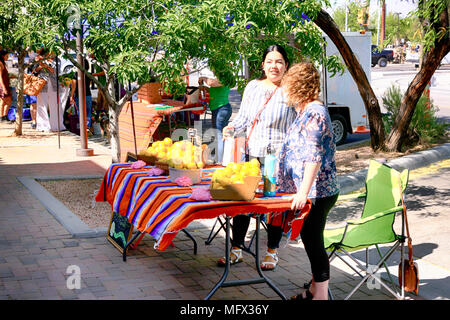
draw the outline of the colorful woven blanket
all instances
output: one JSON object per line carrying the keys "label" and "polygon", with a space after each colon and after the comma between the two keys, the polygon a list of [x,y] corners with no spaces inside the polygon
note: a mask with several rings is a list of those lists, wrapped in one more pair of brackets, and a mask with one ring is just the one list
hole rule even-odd
{"label": "colorful woven blanket", "polygon": [[220,200],[200,201],[190,199],[193,188],[210,184],[212,174],[215,169],[203,169],[202,174],[202,179],[200,183],[189,187],[181,187],[170,181],[169,176],[149,176],[148,171],[154,166],[148,166],[138,169],[132,169],[130,163],[112,164],[105,175],[100,189],[96,197],[96,201],[107,201],[115,212],[127,217],[128,221],[139,231],[151,234],[156,240],[155,248],[162,251],[166,249],[178,232],[188,226],[190,222],[199,219],[212,219],[224,214],[232,217],[239,214],[252,213],[264,214],[269,213],[279,213],[290,209],[291,201],[286,194],[278,194],[274,197],[264,197],[262,193],[257,193],[255,199],[251,201],[224,201]]}

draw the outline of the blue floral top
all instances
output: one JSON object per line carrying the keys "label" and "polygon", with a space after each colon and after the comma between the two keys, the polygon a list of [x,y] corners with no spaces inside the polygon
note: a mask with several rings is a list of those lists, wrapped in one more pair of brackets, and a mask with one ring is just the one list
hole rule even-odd
{"label": "blue floral top", "polygon": [[317,103],[311,103],[300,113],[299,113],[288,131],[279,155],[279,170],[277,182],[277,188],[279,192],[296,193],[302,182],[306,163],[309,162],[322,162],[318,174],[312,185],[308,198],[321,198],[336,195],[339,191],[339,185],[337,179],[337,175],[334,155],[336,150],[330,117],[328,112],[324,105]]}

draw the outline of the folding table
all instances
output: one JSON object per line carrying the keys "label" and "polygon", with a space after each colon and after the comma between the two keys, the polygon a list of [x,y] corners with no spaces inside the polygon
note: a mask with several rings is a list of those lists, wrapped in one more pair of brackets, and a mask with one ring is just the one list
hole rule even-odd
{"label": "folding table", "polygon": [[[106,201],[111,204],[113,210],[126,218],[139,231],[129,242],[127,246],[131,245],[141,234],[148,233],[156,239],[155,249],[163,251],[169,246],[179,231],[185,232],[196,244],[195,239],[184,229],[193,221],[199,219],[213,219],[224,214],[226,235],[225,248],[226,266],[222,277],[205,299],[208,299],[221,287],[260,283],[267,283],[282,299],[286,299],[282,292],[263,274],[260,268],[259,247],[260,216],[269,213],[278,214],[290,209],[291,201],[286,194],[278,194],[274,197],[265,197],[260,193],[251,201],[224,201],[220,200],[198,201],[190,198],[193,188],[202,187],[209,187],[212,174],[216,168],[202,170],[202,178],[200,183],[189,187],[181,187],[171,181],[168,176],[149,176],[149,171],[154,166],[148,166],[138,169],[133,169],[130,163],[112,164],[104,176],[99,192],[96,197],[96,201]],[[230,236],[230,219],[239,214],[247,214],[253,212],[256,223],[255,252],[254,257],[259,278],[234,281],[226,281],[230,266],[229,256]]]}

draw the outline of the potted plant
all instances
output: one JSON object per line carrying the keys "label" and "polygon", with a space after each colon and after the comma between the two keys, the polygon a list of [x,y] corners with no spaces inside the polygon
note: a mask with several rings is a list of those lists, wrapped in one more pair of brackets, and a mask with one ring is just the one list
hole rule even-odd
{"label": "potted plant", "polygon": [[156,104],[161,103],[162,99],[160,94],[161,84],[158,76],[151,72],[149,72],[149,77],[148,82],[144,83],[138,92],[138,100],[141,102],[151,104]]}

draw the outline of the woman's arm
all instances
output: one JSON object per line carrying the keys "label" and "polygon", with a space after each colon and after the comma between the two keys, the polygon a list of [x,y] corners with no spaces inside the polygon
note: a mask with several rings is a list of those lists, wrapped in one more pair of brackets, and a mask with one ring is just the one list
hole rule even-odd
{"label": "woman's arm", "polygon": [[105,71],[103,70],[100,72],[98,72],[91,75],[95,77],[101,76],[105,76]]}
{"label": "woman's arm", "polygon": [[55,73],[54,67],[53,69],[50,65],[49,65],[45,63],[44,64],[43,62],[42,67],[46,69],[51,73],[53,73],[51,74]]}
{"label": "woman's arm", "polygon": [[74,103],[74,95],[76,87],[76,81],[78,81],[74,79],[72,80],[71,81],[71,85],[70,98],[70,102],[73,103]]}
{"label": "woman's arm", "polygon": [[214,79],[209,78],[205,78],[204,82],[210,87],[219,87],[223,86],[217,78],[212,78]]}

